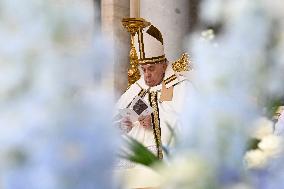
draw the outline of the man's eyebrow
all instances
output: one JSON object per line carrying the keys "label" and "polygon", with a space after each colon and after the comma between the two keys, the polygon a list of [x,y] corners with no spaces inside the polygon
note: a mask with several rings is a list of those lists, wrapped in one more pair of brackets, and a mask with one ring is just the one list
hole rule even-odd
{"label": "man's eyebrow", "polygon": [[151,65],[147,67],[146,68],[141,66],[142,69],[151,69],[155,66]]}

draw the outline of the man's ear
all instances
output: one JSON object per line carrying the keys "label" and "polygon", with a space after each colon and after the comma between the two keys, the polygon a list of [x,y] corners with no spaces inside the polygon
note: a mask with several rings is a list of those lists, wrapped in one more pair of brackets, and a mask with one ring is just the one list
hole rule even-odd
{"label": "man's ear", "polygon": [[144,73],[142,69],[142,66],[140,65],[138,65],[138,68],[140,75],[144,75]]}
{"label": "man's ear", "polygon": [[165,71],[168,65],[169,64],[165,63],[163,65],[164,72]]}

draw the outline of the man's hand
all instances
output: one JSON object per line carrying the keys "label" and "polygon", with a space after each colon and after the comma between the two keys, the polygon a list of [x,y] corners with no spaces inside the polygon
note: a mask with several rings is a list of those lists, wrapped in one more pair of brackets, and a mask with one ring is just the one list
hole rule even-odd
{"label": "man's hand", "polygon": [[130,120],[129,117],[123,117],[121,120],[121,128],[127,133],[133,128],[133,124]]}
{"label": "man's hand", "polygon": [[149,115],[147,116],[142,116],[138,118],[139,121],[141,126],[145,128],[146,129],[150,129],[152,125],[151,118],[151,116]]}

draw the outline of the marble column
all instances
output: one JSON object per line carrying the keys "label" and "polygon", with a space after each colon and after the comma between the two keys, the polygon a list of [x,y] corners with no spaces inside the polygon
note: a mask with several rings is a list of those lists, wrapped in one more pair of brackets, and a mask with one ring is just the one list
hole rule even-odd
{"label": "marble column", "polygon": [[114,65],[113,70],[110,70],[113,74],[108,83],[112,83],[117,96],[118,96],[126,90],[128,81],[127,78],[127,71],[129,64],[129,56],[130,36],[128,32],[124,28],[121,22],[123,17],[129,17],[130,13],[130,0],[101,0],[101,14],[102,22],[101,29],[103,34],[106,35],[113,45],[114,54],[113,61]]}
{"label": "marble column", "polygon": [[180,0],[176,1],[170,0],[140,0],[140,16],[151,22],[154,25],[160,30],[163,36],[165,47],[165,52],[166,56],[170,61],[174,61],[179,58],[182,53],[185,52],[184,44],[185,42],[185,38],[189,32],[190,26],[189,1],[187,0]]}

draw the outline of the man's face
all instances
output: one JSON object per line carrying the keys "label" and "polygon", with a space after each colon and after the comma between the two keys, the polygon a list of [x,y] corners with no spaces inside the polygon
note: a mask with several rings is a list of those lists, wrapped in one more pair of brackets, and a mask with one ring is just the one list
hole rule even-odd
{"label": "man's face", "polygon": [[152,64],[142,65],[141,66],[142,71],[144,75],[144,79],[146,84],[147,85],[151,87],[155,86],[161,83],[164,77],[164,74],[166,70],[167,66],[167,64],[163,62],[163,63]]}

